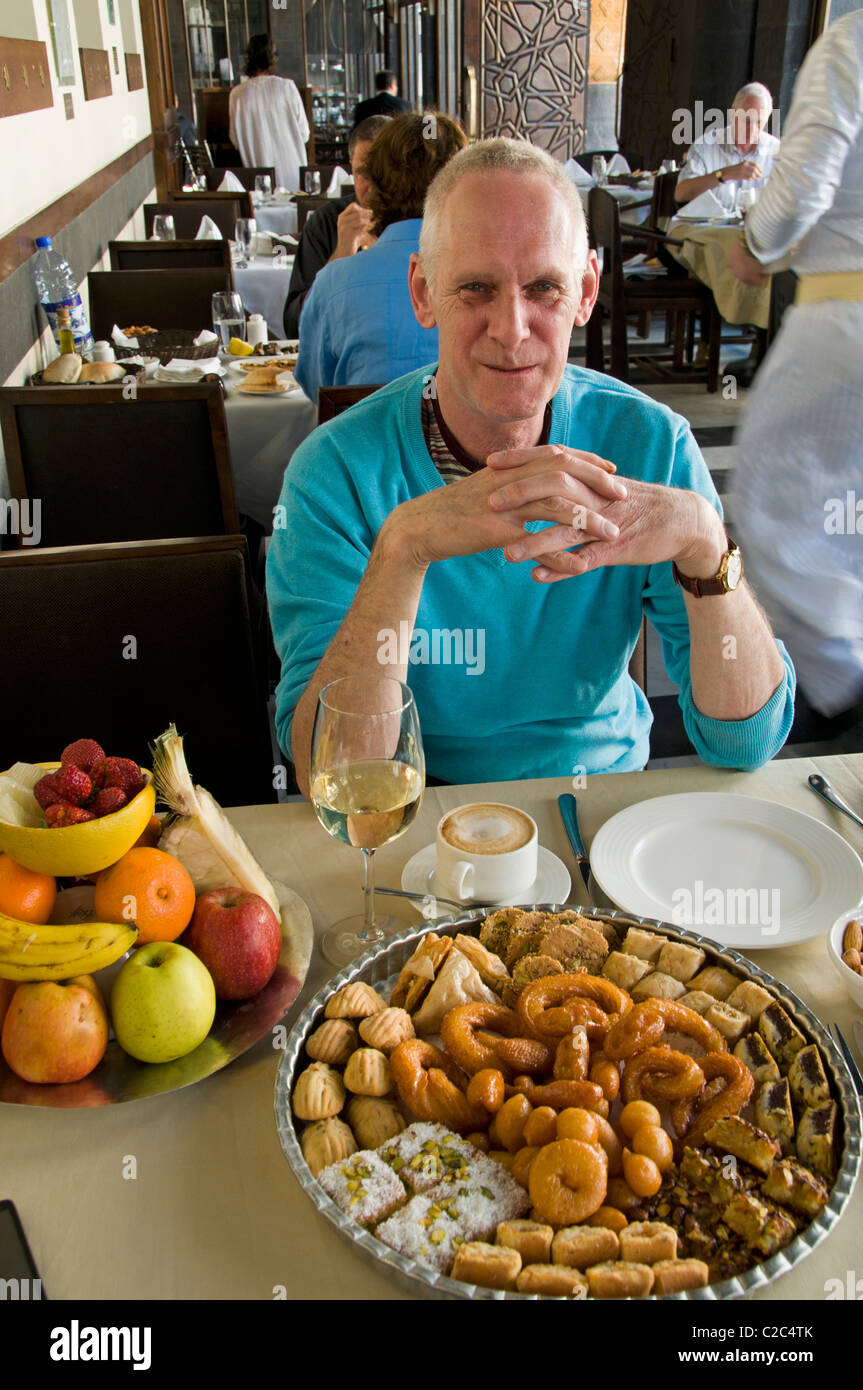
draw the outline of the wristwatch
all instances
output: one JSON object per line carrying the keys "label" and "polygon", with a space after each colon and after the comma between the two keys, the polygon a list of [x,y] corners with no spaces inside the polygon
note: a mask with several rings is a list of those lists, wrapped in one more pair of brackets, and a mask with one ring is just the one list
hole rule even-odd
{"label": "wristwatch", "polygon": [[717,180],[720,184],[724,182],[723,173],[721,169],[714,172]]}
{"label": "wristwatch", "polygon": [[685,589],[696,598],[713,595],[721,595],[736,590],[743,576],[744,568],[742,555],[736,543],[728,536],[729,546],[723,557],[716,575],[707,579],[695,578],[683,575],[679,570],[676,563],[672,562],[672,566],[675,583]]}

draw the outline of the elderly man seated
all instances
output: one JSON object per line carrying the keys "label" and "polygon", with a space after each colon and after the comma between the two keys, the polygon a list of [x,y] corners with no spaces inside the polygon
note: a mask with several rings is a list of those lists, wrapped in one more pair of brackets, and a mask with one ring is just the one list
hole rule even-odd
{"label": "elderly man seated", "polygon": [[556,161],[526,143],[495,139],[468,147],[447,164],[428,192],[419,254],[410,259],[411,295],[419,323],[439,328],[439,361],[391,383],[310,436],[287,469],[266,571],[274,640],[283,666],[275,716],[282,749],[291,750],[300,787],[308,791],[310,743],[318,691],[338,676],[375,672],[409,682],[416,697],[430,775],[446,781],[466,782],[640,769],[649,757],[650,708],[626,669],[646,612],[659,633],[691,741],[705,761],[750,769],[773,757],[787,736],[793,713],[794,671],[741,575],[740,553],[725,533],[710,476],[685,420],[618,380],[567,365],[571,329],[586,322],[596,298],[598,272],[577,190]]}
{"label": "elderly man seated", "polygon": [[773,106],[770,91],[762,83],[750,83],[740,89],[734,99],[725,130],[709,130],[690,147],[674,191],[677,203],[687,203],[710,190],[730,212],[734,212],[737,191],[740,187],[759,188],[767,181],[779,148],[780,141],[766,130]]}

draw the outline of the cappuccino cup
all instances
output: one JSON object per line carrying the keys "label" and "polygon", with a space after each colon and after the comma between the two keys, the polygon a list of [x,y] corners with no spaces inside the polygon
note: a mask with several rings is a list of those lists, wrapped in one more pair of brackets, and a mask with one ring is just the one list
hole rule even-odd
{"label": "cappuccino cup", "polygon": [[464,902],[496,902],[515,897],[529,888],[537,877],[538,835],[536,824],[529,815],[517,808],[500,803],[471,803],[448,812],[440,819],[436,834],[436,875],[442,894]]}

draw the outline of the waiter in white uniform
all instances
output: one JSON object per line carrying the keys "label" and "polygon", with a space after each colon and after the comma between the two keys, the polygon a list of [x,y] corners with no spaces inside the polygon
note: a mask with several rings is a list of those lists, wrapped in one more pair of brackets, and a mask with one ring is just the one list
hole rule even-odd
{"label": "waiter in white uniform", "polygon": [[789,647],[806,700],[822,715],[852,720],[863,713],[863,431],[863,8],[836,22],[813,46],[801,67],[774,171],[728,259],[732,270],[748,284],[763,281],[762,267],[789,254],[800,281],[795,305],[788,310],[747,403],[739,439],[732,505],[735,533],[747,558],[747,572],[777,631]]}
{"label": "waiter in white uniform", "polygon": [[299,91],[292,80],[278,76],[271,71],[275,61],[275,50],[267,35],[255,35],[249,41],[246,70],[248,79],[230,92],[230,139],[242,155],[244,165],[251,167],[275,167],[277,186],[294,191],[299,189],[299,166],[306,163],[306,142],[309,136],[309,124]]}

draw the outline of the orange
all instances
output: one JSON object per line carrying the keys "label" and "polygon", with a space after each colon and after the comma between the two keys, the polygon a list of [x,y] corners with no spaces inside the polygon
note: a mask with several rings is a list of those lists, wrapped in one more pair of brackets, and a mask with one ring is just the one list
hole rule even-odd
{"label": "orange", "polygon": [[57,894],[56,880],[53,876],[25,868],[4,853],[0,853],[0,912],[19,920],[35,924],[47,924],[53,910]]}
{"label": "orange", "polygon": [[158,816],[153,815],[132,848],[145,847],[157,847],[163,829],[161,820]]}
{"label": "orange", "polygon": [[152,847],[137,847],[130,850],[119,860],[99,874],[95,887],[95,907],[98,920],[117,923],[132,922],[138,927],[138,944],[176,940],[190,922],[195,906],[196,892],[192,879],[183,865],[171,855]]}

